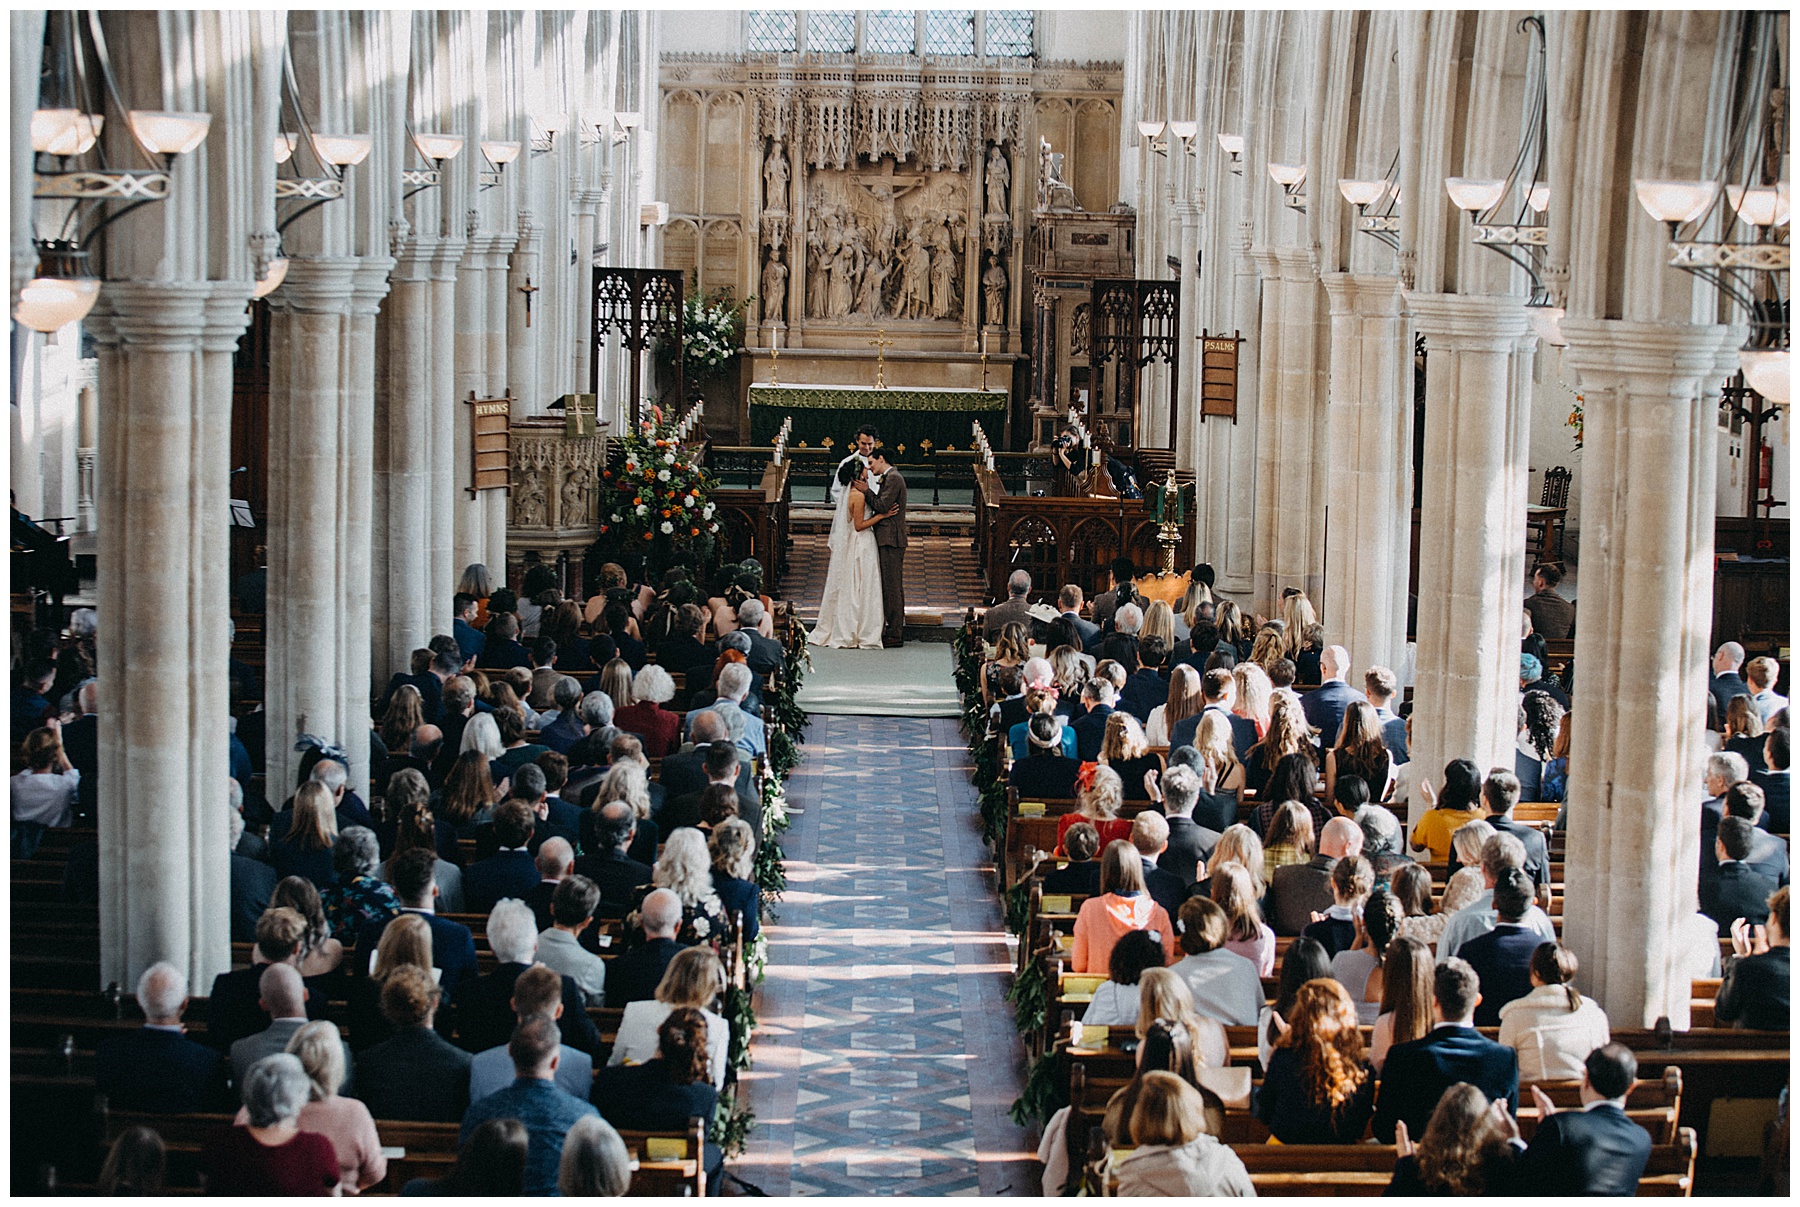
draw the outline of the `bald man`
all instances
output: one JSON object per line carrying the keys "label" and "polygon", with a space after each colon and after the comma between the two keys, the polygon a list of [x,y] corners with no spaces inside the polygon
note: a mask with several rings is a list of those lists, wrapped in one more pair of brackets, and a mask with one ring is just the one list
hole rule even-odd
{"label": "bald man", "polygon": [[1321,830],[1316,855],[1307,864],[1291,865],[1276,869],[1268,891],[1267,916],[1277,935],[1299,935],[1312,920],[1313,912],[1327,912],[1335,902],[1332,884],[1332,872],[1340,858],[1360,856],[1363,843],[1362,831],[1349,817],[1331,818]]}
{"label": "bald man", "polygon": [[[287,962],[268,965],[261,975],[259,983],[259,1002],[273,1020],[266,1030],[237,1041],[231,1046],[230,1057],[234,1083],[242,1087],[245,1075],[256,1062],[267,1056],[284,1052],[293,1035],[308,1022],[306,1011],[308,991],[297,969]],[[345,1081],[340,1091],[348,1096],[352,1086],[352,1054],[346,1042],[343,1047]]]}

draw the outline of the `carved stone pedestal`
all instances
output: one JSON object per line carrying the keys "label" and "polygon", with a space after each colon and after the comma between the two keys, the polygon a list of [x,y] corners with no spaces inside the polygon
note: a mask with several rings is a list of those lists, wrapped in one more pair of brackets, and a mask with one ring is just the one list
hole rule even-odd
{"label": "carved stone pedestal", "polygon": [[512,472],[508,514],[506,560],[508,584],[517,589],[529,564],[540,563],[555,566],[565,595],[587,594],[584,561],[587,550],[599,536],[598,509],[606,439],[600,434],[569,438],[563,418],[542,417],[522,420],[511,425]]}

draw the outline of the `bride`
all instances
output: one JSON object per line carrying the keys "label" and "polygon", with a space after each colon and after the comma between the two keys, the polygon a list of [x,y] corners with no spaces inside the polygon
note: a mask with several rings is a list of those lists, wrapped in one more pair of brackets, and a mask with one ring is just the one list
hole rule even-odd
{"label": "bride", "polygon": [[809,636],[810,643],[838,648],[882,649],[884,609],[876,540],[871,529],[880,517],[869,514],[866,494],[852,486],[866,481],[868,470],[859,458],[851,458],[839,467],[837,479],[843,489],[830,532],[828,574],[817,621]]}

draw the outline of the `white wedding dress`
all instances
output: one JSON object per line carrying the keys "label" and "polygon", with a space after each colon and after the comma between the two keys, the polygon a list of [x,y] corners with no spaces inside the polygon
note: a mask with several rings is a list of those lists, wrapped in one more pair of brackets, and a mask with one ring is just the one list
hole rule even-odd
{"label": "white wedding dress", "polygon": [[811,644],[842,648],[881,649],[885,615],[877,547],[873,528],[857,531],[850,513],[851,500],[858,492],[847,488],[838,502],[828,542],[829,558],[827,579],[817,621],[808,638]]}

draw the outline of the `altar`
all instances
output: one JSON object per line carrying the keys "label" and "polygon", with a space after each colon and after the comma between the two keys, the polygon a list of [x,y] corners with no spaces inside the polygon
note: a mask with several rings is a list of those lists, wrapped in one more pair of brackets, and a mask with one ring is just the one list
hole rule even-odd
{"label": "altar", "polygon": [[872,424],[885,442],[899,449],[922,447],[927,440],[932,448],[970,447],[972,422],[981,421],[992,430],[1004,422],[1011,394],[1004,388],[896,387],[879,388],[865,385],[773,385],[765,383],[749,385],[750,445],[771,444],[785,419],[792,417],[791,445],[819,447],[828,439],[838,445],[848,445],[861,425]]}

